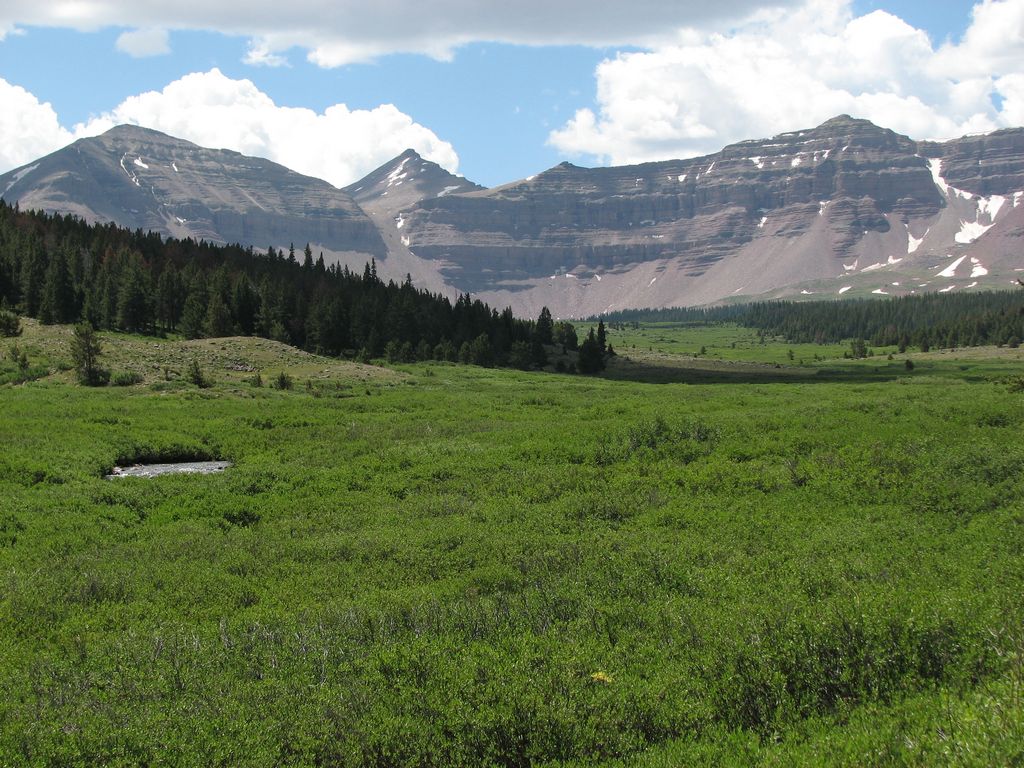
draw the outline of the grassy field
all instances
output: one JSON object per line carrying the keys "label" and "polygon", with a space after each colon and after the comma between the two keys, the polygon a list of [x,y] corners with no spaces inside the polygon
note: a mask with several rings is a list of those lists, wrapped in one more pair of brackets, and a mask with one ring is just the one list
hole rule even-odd
{"label": "grassy field", "polygon": [[[900,358],[789,364],[785,344],[710,363],[671,353],[699,338],[670,336],[641,355],[611,336],[620,354],[605,379],[424,363],[391,370],[319,358],[260,340],[169,341],[105,335],[108,366],[144,373],[141,385],[90,389],[73,385],[62,361],[67,330],[29,325],[20,340],[40,378],[0,392],[0,765],[863,765],[998,765],[1024,760],[1024,485],[1024,393],[1014,391],[1022,360],[1005,349],[914,356],[914,371]],[[219,475],[104,480],[111,466],[141,458],[230,458],[236,466]],[[196,356],[214,385],[200,389],[181,372]],[[250,383],[257,369],[267,385],[281,369],[293,376],[291,392]],[[703,346],[733,350],[726,330],[712,329]]]}
{"label": "grassy field", "polygon": [[[655,352],[717,360],[762,363],[799,364],[843,357],[843,353],[850,350],[849,345],[788,344],[759,337],[757,330],[728,324],[705,326],[666,322],[640,324],[635,328],[627,324],[620,328],[609,329],[609,340],[619,354],[634,356]],[[884,348],[879,350],[884,356],[896,348]]]}

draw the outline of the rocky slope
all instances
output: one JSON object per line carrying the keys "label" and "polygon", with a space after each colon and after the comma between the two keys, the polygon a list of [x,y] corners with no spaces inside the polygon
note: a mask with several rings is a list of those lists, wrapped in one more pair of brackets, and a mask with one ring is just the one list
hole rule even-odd
{"label": "rocky slope", "polygon": [[0,197],[22,207],[76,215],[91,222],[114,222],[122,226],[150,230],[178,238],[190,237],[220,243],[240,243],[261,248],[310,244],[347,258],[360,268],[371,257],[383,258],[388,252],[374,224],[348,195],[319,179],[303,176],[268,160],[249,157],[231,151],[208,149],[148,129],[120,125],[98,137],[82,139],[29,165],[0,176]]}
{"label": "rocky slope", "polygon": [[450,194],[480,191],[486,189],[462,177],[454,175],[435,163],[424,159],[414,149],[408,149],[402,154],[381,166],[350,186],[343,188],[367,213],[392,217],[397,224],[397,215],[403,210],[425,199],[442,198]]}
{"label": "rocky slope", "polygon": [[563,315],[589,314],[626,307],[708,303],[738,297],[884,292],[888,294],[938,288],[928,278],[944,279],[950,263],[964,256],[953,276],[967,281],[953,287],[1002,285],[1024,261],[1014,243],[1024,232],[1020,191],[1024,189],[1024,130],[1011,130],[939,144],[918,142],[867,122],[842,115],[812,129],[736,144],[707,157],[623,167],[586,169],[564,163],[537,176],[490,190],[428,198],[400,212],[407,245],[416,255],[435,261],[448,283],[531,315],[545,304]]}
{"label": "rocky slope", "polygon": [[1024,271],[1024,128],[942,142],[919,142],[864,121],[841,115],[815,128],[732,145],[711,156],[591,170],[564,163],[533,177],[488,190],[451,174],[409,150],[343,191],[266,161],[198,147],[149,130],[125,127],[76,144],[0,178],[0,191],[8,202],[174,235],[275,246],[310,243],[328,258],[360,268],[370,255],[378,259],[378,273],[399,280],[409,273],[418,286],[450,294],[469,291],[498,307],[509,305],[519,314],[535,316],[544,304],[561,317],[588,315],[621,308],[690,305],[751,298],[881,295],[1007,287]]}
{"label": "rocky slope", "polygon": [[355,200],[376,225],[388,249],[387,265],[404,270],[401,275],[410,274],[418,286],[450,294],[454,293],[452,286],[443,279],[436,262],[423,259],[409,250],[409,238],[403,230],[405,223],[402,212],[425,200],[442,198],[451,194],[485,190],[482,186],[450,173],[437,164],[424,159],[414,149],[408,149],[400,155],[343,190]]}

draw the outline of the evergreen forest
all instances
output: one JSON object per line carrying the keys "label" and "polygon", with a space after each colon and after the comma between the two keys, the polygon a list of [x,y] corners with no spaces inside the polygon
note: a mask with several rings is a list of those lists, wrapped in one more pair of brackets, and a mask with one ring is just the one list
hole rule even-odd
{"label": "evergreen forest", "polygon": [[220,246],[202,241],[165,239],[158,234],[121,229],[112,224],[92,226],[74,217],[20,211],[0,201],[0,305],[50,325],[84,320],[97,329],[152,334],[178,333],[188,339],[252,334],[329,356],[352,354],[366,360],[384,355],[397,362],[431,359],[528,367],[531,360],[544,361],[536,346],[558,340],[574,348],[576,338],[570,326],[553,323],[546,309],[536,323],[515,318],[509,308],[499,312],[465,293],[456,300],[415,288],[409,278],[399,284],[379,278],[372,260],[359,275],[345,267],[325,264],[322,253],[315,260],[308,244],[301,253],[270,248],[265,253],[236,245]]}

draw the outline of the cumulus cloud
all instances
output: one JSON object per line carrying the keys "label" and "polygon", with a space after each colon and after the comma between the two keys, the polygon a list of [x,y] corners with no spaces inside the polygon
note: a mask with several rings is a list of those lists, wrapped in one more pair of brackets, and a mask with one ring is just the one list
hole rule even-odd
{"label": "cumulus cloud", "polygon": [[57,115],[49,103],[42,103],[32,94],[19,86],[10,84],[0,77],[0,172],[23,165],[72,141],[72,134],[60,125]]}
{"label": "cumulus cloud", "polygon": [[616,164],[707,154],[730,142],[816,125],[835,115],[846,112],[918,138],[945,138],[1020,124],[1024,115],[1024,0],[984,0],[975,6],[970,28],[960,43],[935,48],[925,32],[882,10],[855,17],[849,0],[808,0],[798,8],[760,13],[727,34],[683,30],[674,42],[640,52],[622,53],[601,63],[596,70],[598,110],[582,109],[549,136],[549,143],[569,155],[585,155]]}
{"label": "cumulus cloud", "polygon": [[253,48],[246,60],[258,64],[281,63],[275,57],[295,46],[307,50],[309,60],[328,68],[398,52],[426,54],[441,59],[450,58],[456,47],[475,40],[533,45],[568,44],[603,46],[648,44],[665,38],[682,25],[699,25],[742,18],[763,7],[795,6],[800,0],[721,0],[711,3],[700,0],[574,0],[518,0],[509,4],[476,0],[392,0],[370,3],[360,0],[214,0],[106,0],[102,2],[40,2],[36,0],[5,0],[0,11],[0,29],[13,24],[62,27],[89,30],[105,27],[210,30],[253,38]]}
{"label": "cumulus cloud", "polygon": [[311,109],[280,106],[247,79],[234,80],[214,68],[208,72],[188,74],[159,91],[151,91],[128,98],[111,111],[74,128],[76,137],[98,134],[118,124],[133,124],[155,129],[206,147],[231,149],[246,154],[268,158],[304,174],[322,178],[337,186],[346,185],[410,147],[451,171],[457,170],[458,156],[451,145],[389,103],[370,110],[350,110],[345,104],[336,104],[319,113]]}
{"label": "cumulus cloud", "polygon": [[135,58],[141,58],[169,54],[170,50],[169,40],[167,31],[162,29],[139,29],[121,33],[117,39],[115,45],[118,50]]}

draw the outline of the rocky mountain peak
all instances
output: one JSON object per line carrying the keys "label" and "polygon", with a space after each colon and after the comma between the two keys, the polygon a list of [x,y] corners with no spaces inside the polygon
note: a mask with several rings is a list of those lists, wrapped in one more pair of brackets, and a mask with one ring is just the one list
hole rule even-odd
{"label": "rocky mountain peak", "polygon": [[154,231],[166,236],[222,243],[238,243],[262,248],[309,242],[329,251],[362,254],[360,261],[386,254],[386,248],[376,228],[349,196],[322,180],[304,176],[271,161],[226,150],[208,149],[141,126],[120,125],[96,137],[84,138],[25,167],[0,176],[0,197],[21,207],[75,215],[89,222],[115,222],[122,226]]}
{"label": "rocky mountain peak", "polygon": [[371,217],[394,218],[404,209],[425,200],[483,190],[483,187],[449,172],[436,163],[425,159],[416,151],[410,148],[344,189]]}
{"label": "rocky mountain peak", "polygon": [[488,190],[448,171],[409,148],[342,191],[268,161],[201,147],[138,126],[120,126],[0,177],[0,193],[10,203],[175,235],[257,245],[322,244],[357,268],[373,254],[381,274],[400,278],[410,273],[417,285],[440,291],[473,292],[496,307],[510,305],[520,315],[535,316],[543,305],[564,318],[626,308],[701,304],[756,297],[904,295],[929,290],[968,291],[1014,284],[1024,266],[1019,249],[1024,237],[1024,128],[939,142],[916,140],[844,113],[813,127],[733,144],[711,155],[625,166],[584,168],[567,161],[525,179]]}

